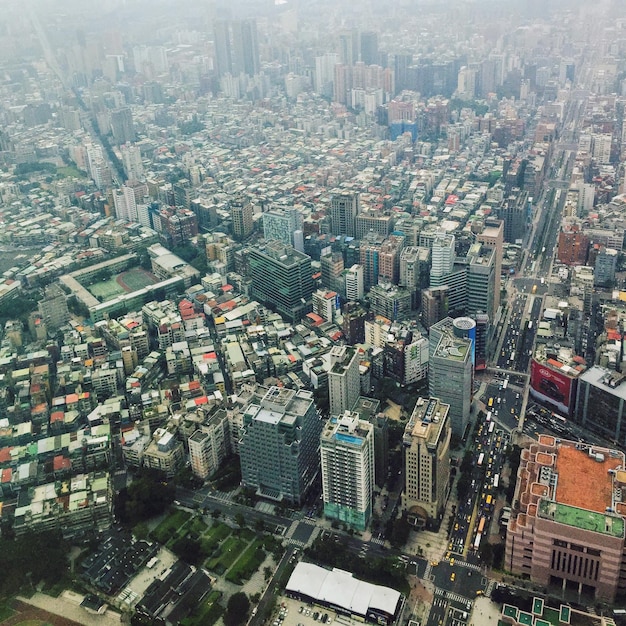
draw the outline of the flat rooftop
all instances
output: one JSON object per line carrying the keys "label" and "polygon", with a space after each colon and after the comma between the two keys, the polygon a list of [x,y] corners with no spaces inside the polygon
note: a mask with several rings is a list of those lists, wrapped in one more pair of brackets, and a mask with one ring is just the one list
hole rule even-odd
{"label": "flat rooftop", "polygon": [[604,448],[597,451],[604,455],[604,460],[600,461],[589,454],[587,449],[577,448],[573,445],[562,444],[557,448],[556,463],[556,469],[558,476],[555,499],[558,503],[601,513],[605,513],[607,507],[612,507],[613,476],[608,472],[615,469],[624,463],[623,455],[615,456],[610,456]]}
{"label": "flat rooftop", "polygon": [[624,519],[618,516],[586,510],[558,503],[543,498],[539,502],[538,513],[539,517],[552,519],[556,522],[584,530],[595,532],[617,538],[624,538]]}

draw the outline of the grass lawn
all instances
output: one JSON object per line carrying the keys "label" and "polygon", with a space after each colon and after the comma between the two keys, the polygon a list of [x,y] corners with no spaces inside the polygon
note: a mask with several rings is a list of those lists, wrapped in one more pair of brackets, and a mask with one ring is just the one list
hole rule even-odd
{"label": "grass lawn", "polygon": [[246,546],[246,542],[241,541],[240,539],[234,536],[231,536],[223,542],[218,552],[218,555],[212,558],[207,565],[208,569],[215,572],[220,575],[227,571],[237,559]]}
{"label": "grass lawn", "polygon": [[191,513],[180,509],[176,509],[153,530],[151,534],[152,538],[162,544],[166,544],[171,539],[176,536],[181,527],[188,521],[191,516]]}
{"label": "grass lawn", "polygon": [[227,573],[226,580],[237,584],[241,584],[248,579],[259,569],[265,558],[266,554],[262,548],[262,539],[255,539],[248,547]]}
{"label": "grass lawn", "polygon": [[206,554],[212,554],[219,544],[231,534],[231,529],[226,525],[222,523],[219,523],[208,530],[203,536],[200,541],[203,549]]}

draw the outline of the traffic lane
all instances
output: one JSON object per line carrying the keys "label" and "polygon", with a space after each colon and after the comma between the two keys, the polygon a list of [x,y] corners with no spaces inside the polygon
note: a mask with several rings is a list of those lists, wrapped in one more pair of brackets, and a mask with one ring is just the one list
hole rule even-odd
{"label": "traffic lane", "polygon": [[[435,567],[433,567],[433,582],[436,587],[448,593],[454,593],[470,600],[474,598],[478,590],[484,590],[484,587],[481,574],[472,567],[466,567],[464,563],[455,559],[453,564],[452,561],[442,561]],[[458,604],[451,599],[448,598],[449,603]]]}

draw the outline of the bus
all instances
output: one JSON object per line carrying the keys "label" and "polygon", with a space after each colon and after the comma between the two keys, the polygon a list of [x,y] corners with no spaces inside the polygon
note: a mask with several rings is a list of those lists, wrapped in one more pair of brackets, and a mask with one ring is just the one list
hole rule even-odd
{"label": "bus", "polygon": [[484,458],[484,453],[481,452],[479,456],[477,464],[478,466],[482,466],[482,465]]}
{"label": "bus", "polygon": [[532,329],[532,325],[533,323],[531,319],[528,323],[528,330],[531,330]]}
{"label": "bus", "polygon": [[[506,377],[503,381],[502,388],[504,390],[508,387],[508,383],[509,381]],[[514,359],[515,352],[513,351],[511,355],[511,360],[515,360]]]}
{"label": "bus", "polygon": [[488,408],[492,408],[493,406],[493,397],[490,397],[488,403]]}
{"label": "bus", "polygon": [[496,473],[493,478],[493,487],[496,488],[498,487],[499,483],[499,475],[500,474]]}
{"label": "bus", "polygon": [[475,538],[473,546],[474,548],[474,550],[478,550],[480,545],[482,535],[479,533],[478,533]]}
{"label": "bus", "polygon": [[562,416],[555,413],[552,413],[552,417],[559,422],[563,424],[566,424],[567,422],[566,418],[562,417]]}
{"label": "bus", "polygon": [[491,410],[487,412],[486,421],[486,422],[490,422],[492,417],[492,412]]}
{"label": "bus", "polygon": [[488,434],[489,432],[489,434],[493,433],[495,425],[495,422],[491,422],[489,426]]}
{"label": "bus", "polygon": [[485,517],[481,517],[479,523],[477,533],[481,535],[484,530],[485,524]]}

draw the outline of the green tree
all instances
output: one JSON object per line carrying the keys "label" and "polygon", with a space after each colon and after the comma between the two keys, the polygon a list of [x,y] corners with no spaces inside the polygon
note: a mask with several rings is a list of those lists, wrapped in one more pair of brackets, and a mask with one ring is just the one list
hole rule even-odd
{"label": "green tree", "polygon": [[246,594],[242,592],[237,592],[230,597],[228,601],[226,611],[223,617],[224,624],[227,626],[239,626],[245,623],[247,618],[250,606],[249,600]]}

